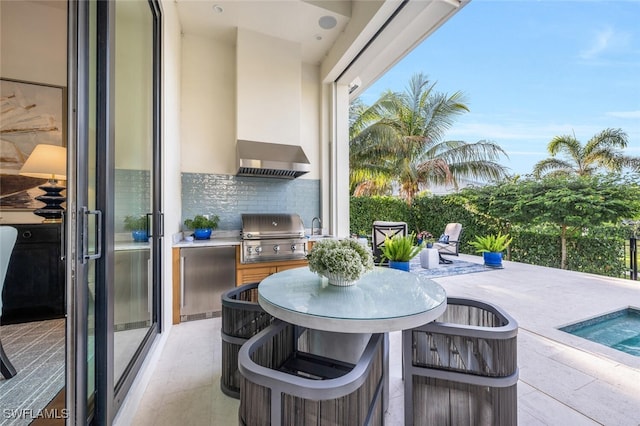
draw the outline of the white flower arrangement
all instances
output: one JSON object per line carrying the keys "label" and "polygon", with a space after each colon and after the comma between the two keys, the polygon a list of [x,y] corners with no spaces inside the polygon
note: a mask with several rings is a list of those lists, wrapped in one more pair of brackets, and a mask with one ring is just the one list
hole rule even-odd
{"label": "white flower arrangement", "polygon": [[333,240],[335,239],[325,239],[315,242],[308,257],[310,271],[318,273],[326,276],[329,274],[342,277],[345,281],[355,281],[366,272],[372,270],[374,265],[371,252],[353,239]]}

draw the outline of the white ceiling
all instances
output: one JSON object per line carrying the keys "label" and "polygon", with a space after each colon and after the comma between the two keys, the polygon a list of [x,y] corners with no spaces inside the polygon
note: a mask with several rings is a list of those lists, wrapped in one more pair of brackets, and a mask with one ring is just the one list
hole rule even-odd
{"label": "white ceiling", "polygon": [[[231,43],[235,43],[236,28],[243,28],[285,40],[300,43],[303,63],[319,64],[349,21],[351,10],[351,0],[329,0],[321,1],[307,0],[226,0],[222,1],[208,0],[176,0],[178,12],[184,33],[193,34],[214,38]],[[336,20],[336,27],[328,30],[320,27],[319,19],[324,16],[333,16]],[[213,8],[219,6],[222,11],[218,12]]]}

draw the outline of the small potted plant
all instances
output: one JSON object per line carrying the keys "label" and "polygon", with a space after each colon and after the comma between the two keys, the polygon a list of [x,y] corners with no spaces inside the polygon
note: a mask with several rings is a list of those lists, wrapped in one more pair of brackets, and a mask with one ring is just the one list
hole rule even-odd
{"label": "small potted plant", "polygon": [[484,236],[476,236],[474,241],[470,241],[470,245],[474,247],[476,251],[483,254],[484,264],[489,267],[500,268],[502,267],[502,263],[503,251],[506,250],[512,241],[512,238],[507,234],[501,234],[500,232],[497,234],[491,234]]}
{"label": "small potted plant", "polygon": [[370,250],[364,247],[354,239],[349,238],[344,240],[326,239],[315,242],[307,258],[309,263],[310,270],[328,278],[329,284],[340,286],[347,286],[355,284],[358,279],[365,273],[373,269],[373,258]]}
{"label": "small potted plant", "polygon": [[422,249],[422,245],[414,245],[415,236],[414,232],[410,235],[404,236],[397,234],[391,238],[387,237],[386,236],[384,244],[380,247],[382,254],[382,259],[389,259],[389,267],[406,271],[410,271],[410,260],[414,258]]}
{"label": "small potted plant", "polygon": [[139,242],[148,242],[147,219],[146,215],[133,216],[129,215],[124,218],[124,226],[126,230],[131,231],[132,235],[134,241]]}
{"label": "small potted plant", "polygon": [[428,231],[422,231],[418,233],[416,237],[417,243],[419,245],[425,244],[427,248],[431,248],[433,246],[434,238],[432,234]]}
{"label": "small potted plant", "polygon": [[218,227],[219,217],[216,215],[210,217],[206,217],[203,215],[197,215],[192,219],[185,219],[184,224],[189,230],[193,230],[193,234],[195,239],[200,240],[205,240],[210,238],[212,230]]}

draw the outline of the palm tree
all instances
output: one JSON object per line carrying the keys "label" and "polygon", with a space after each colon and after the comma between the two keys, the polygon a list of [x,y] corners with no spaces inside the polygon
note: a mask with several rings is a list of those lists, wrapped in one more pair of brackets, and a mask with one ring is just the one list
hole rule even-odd
{"label": "palm tree", "polygon": [[408,88],[402,93],[388,91],[383,93],[379,100],[369,107],[359,102],[352,104],[350,126],[350,151],[351,187],[354,194],[388,193],[391,182],[398,183],[402,197],[409,203],[419,191],[429,184],[452,184],[457,187],[458,178],[486,179],[500,179],[506,175],[506,169],[496,162],[501,154],[506,156],[505,152],[496,144],[486,141],[471,144],[461,141],[442,141],[446,133],[452,126],[455,117],[469,111],[462,93],[457,91],[451,95],[435,92],[435,85],[421,72],[411,78]]}
{"label": "palm tree", "polygon": [[[584,146],[573,136],[568,135],[556,136],[549,143],[547,148],[552,157],[540,161],[534,166],[533,175],[539,177],[546,175],[568,175],[591,176],[601,169],[619,173],[625,166],[638,170],[640,159],[623,155],[622,150],[628,146],[628,135],[620,129],[612,129],[608,128],[593,136]],[[555,158],[559,154],[564,154],[565,159]]]}

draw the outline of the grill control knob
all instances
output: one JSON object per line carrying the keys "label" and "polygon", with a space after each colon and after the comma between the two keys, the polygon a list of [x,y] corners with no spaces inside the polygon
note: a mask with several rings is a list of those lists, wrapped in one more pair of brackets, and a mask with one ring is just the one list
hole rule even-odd
{"label": "grill control knob", "polygon": [[255,249],[255,252],[259,254],[260,253],[262,252],[262,248],[261,246],[257,246]]}
{"label": "grill control knob", "polygon": [[250,254],[252,253],[253,249],[250,245],[248,248],[247,246],[247,253]]}
{"label": "grill control knob", "polygon": [[294,252],[295,252],[297,248],[295,244],[292,244],[291,247],[291,251]]}
{"label": "grill control knob", "polygon": [[273,248],[273,249],[276,253],[280,251],[280,247],[279,245],[275,245]]}

